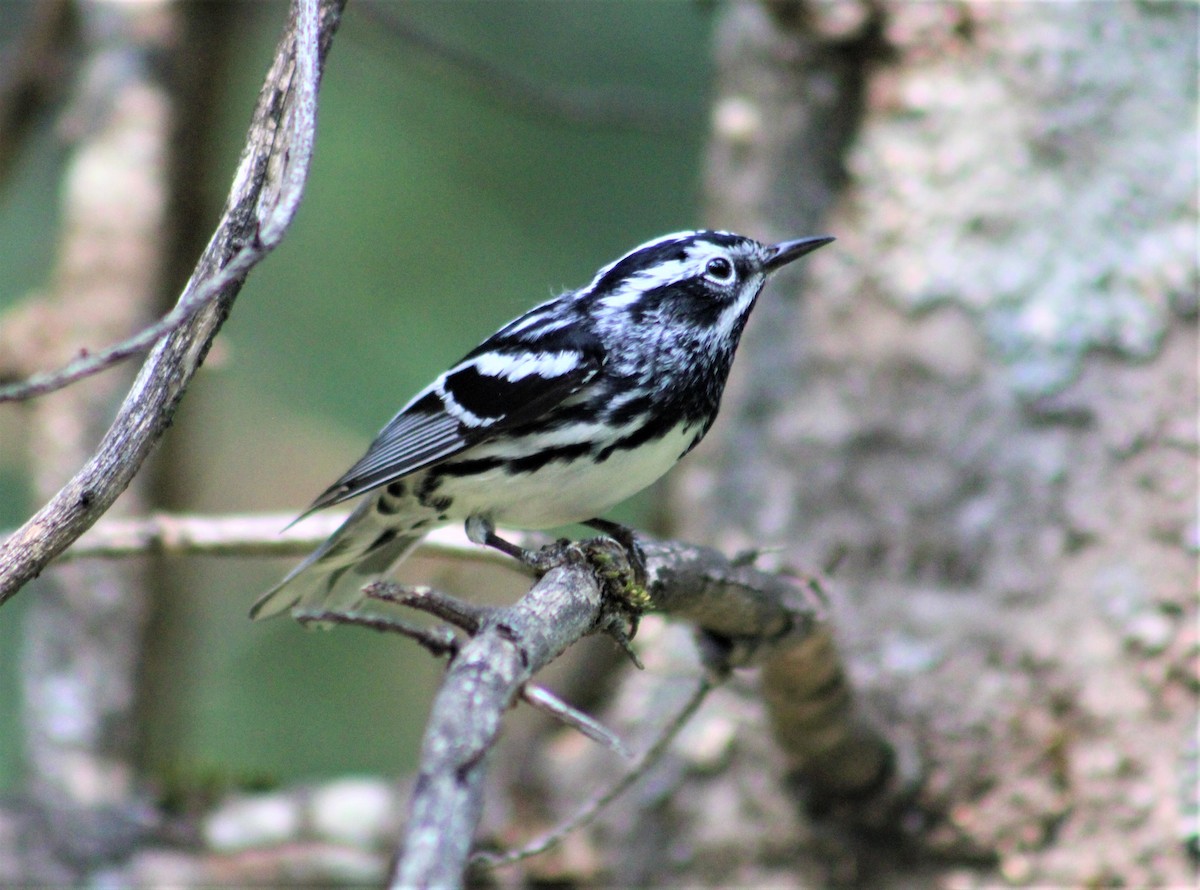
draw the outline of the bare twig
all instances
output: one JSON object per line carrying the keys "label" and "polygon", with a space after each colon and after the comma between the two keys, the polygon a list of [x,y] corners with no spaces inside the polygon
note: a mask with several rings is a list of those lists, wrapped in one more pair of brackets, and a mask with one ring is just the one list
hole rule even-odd
{"label": "bare twig", "polygon": [[[722,666],[777,665],[769,685],[780,695],[764,690],[772,715],[778,740],[794,746],[787,754],[801,778],[844,794],[874,790],[884,783],[890,763],[888,743],[860,719],[832,647],[819,642],[827,637],[824,599],[814,581],[769,575],[746,565],[734,565],[714,551],[673,542],[639,539],[646,561],[651,608],[693,621],[717,647]],[[485,760],[497,734],[501,716],[527,678],[572,643],[622,616],[628,604],[605,597],[590,565],[572,561],[551,571],[515,606],[494,610],[457,656],[436,699],[422,748],[421,771],[403,850],[393,877],[393,886],[460,886],[466,857],[479,816]],[[799,682],[790,674],[797,653],[807,653],[820,683]],[[785,692],[800,688],[808,698],[792,703]],[[803,734],[812,733],[818,741],[809,745]],[[804,723],[803,731],[794,731],[795,720]]]}
{"label": "bare twig", "polygon": [[[473,604],[423,585],[415,586],[379,581],[368,585],[363,589],[368,598],[426,612],[442,619],[472,635],[478,632],[495,608]],[[301,623],[323,625],[344,624],[364,627],[378,631],[396,633],[414,640],[436,656],[449,655],[452,659],[459,650],[459,641],[450,627],[423,628],[390,616],[381,616],[367,613],[336,611],[301,612],[295,616]],[[623,757],[631,757],[630,752],[616,734],[543,687],[528,683],[519,689],[522,700]]]}
{"label": "bare twig", "polygon": [[662,756],[714,687],[711,679],[706,677],[701,679],[696,688],[683,707],[661,729],[653,744],[648,747],[618,781],[583,805],[572,817],[541,837],[518,849],[503,853],[479,852],[471,857],[470,864],[492,868],[513,863],[541,854],[562,841],[571,833],[589,824],[613,801],[644,775]]}
{"label": "bare twig", "polygon": [[366,3],[359,10],[397,43],[414,50],[465,79],[471,86],[520,113],[539,118],[556,118],[575,125],[676,135],[687,132],[690,116],[698,117],[703,113],[701,108],[689,109],[674,96],[668,96],[628,83],[613,87],[585,85],[545,85],[534,79],[521,76],[503,65],[490,62],[480,54],[453,45],[442,38],[419,27],[405,16],[402,6],[383,3]]}
{"label": "bare twig", "polygon": [[493,609],[489,607],[467,602],[424,585],[403,585],[382,581],[369,584],[363,590],[369,598],[426,612],[450,623],[473,635],[477,632]]}
{"label": "bare twig", "polygon": [[582,734],[626,759],[632,757],[632,753],[620,738],[613,732],[588,715],[571,706],[545,688],[531,684],[527,684],[522,690],[522,697],[527,703],[580,732]]}
{"label": "bare twig", "polygon": [[496,740],[503,714],[530,676],[595,627],[602,605],[600,586],[583,560],[574,560],[552,570],[516,605],[496,610],[453,661],[436,696],[422,746],[420,771],[403,848],[390,882],[393,888],[460,886],[481,809],[487,755]]}
{"label": "bare twig", "polygon": [[232,305],[247,271],[278,244],[300,202],[315,134],[316,96],[322,64],[340,18],[342,0],[298,0],[257,104],[248,139],[221,222],[179,301],[184,319],[156,344],[95,454],[57,494],[23,526],[0,544],[0,603],[4,603],[101,516],[132,479],[169,424],[174,411]]}
{"label": "bare twig", "polygon": [[[57,557],[58,561],[82,559],[122,559],[145,553],[179,556],[255,556],[292,557],[305,555],[327,538],[345,519],[348,513],[332,511],[315,514],[292,526],[293,513],[210,516],[167,513],[152,513],[140,518],[118,519],[106,516]],[[471,544],[459,526],[432,531],[420,544],[420,555],[512,567],[512,559],[496,551]],[[511,540],[522,540],[520,532],[504,531]]]}
{"label": "bare twig", "polygon": [[248,271],[262,259],[266,252],[262,243],[256,243],[242,249],[232,257],[221,270],[185,292],[172,310],[158,320],[122,342],[97,352],[81,349],[79,357],[56,370],[33,375],[25,380],[0,387],[0,403],[25,400],[50,393],[115,365],[127,358],[146,350],[167,334],[177,330],[203,307],[240,285]]}
{"label": "bare twig", "polygon": [[362,627],[385,633],[395,633],[411,639],[421,645],[436,657],[453,655],[458,651],[459,641],[452,628],[444,626],[429,628],[415,625],[395,617],[340,610],[314,610],[297,612],[294,617],[303,625],[328,626],[338,624]]}

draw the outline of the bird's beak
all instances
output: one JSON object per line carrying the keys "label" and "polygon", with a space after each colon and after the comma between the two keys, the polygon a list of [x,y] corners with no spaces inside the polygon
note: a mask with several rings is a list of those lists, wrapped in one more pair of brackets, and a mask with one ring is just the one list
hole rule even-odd
{"label": "bird's beak", "polygon": [[793,261],[836,239],[829,236],[819,236],[782,242],[768,248],[769,254],[763,265],[764,272],[772,272]]}

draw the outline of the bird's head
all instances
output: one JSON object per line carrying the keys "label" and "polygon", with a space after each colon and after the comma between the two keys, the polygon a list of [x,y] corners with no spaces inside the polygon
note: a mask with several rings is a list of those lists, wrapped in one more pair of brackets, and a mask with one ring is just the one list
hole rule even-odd
{"label": "bird's head", "polygon": [[581,291],[599,314],[625,315],[627,321],[694,325],[705,330],[708,337],[736,339],[769,274],[835,239],[823,236],[767,244],[729,232],[705,230],[674,233],[646,242],[600,270],[589,286]]}

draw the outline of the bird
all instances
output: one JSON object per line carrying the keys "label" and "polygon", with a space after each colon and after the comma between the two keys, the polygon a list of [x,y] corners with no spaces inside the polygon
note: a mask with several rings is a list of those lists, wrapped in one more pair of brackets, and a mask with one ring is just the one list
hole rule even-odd
{"label": "bird", "polygon": [[726,231],[696,230],[669,234],[647,241],[600,269],[587,285],[544,302],[499,329],[414,396],[382,429],[362,457],[313,501],[299,518],[354,498],[363,497],[342,525],[317,549],[252,606],[251,617],[352,608],[361,602],[363,585],[388,574],[434,528],[463,521],[470,541],[516,554],[520,550],[495,533],[496,525],[537,530],[581,522],[609,531],[622,528],[599,515],[660,478],[703,439],[713,424],[744,327],[769,275],[835,239],[824,235],[769,244]]}

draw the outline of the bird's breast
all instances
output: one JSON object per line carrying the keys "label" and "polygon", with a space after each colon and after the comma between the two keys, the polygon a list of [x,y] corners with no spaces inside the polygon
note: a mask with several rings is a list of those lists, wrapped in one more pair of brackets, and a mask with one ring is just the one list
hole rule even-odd
{"label": "bird's breast", "polygon": [[542,529],[581,521],[598,515],[653,483],[670,469],[693,444],[699,427],[682,423],[651,440],[628,448],[594,447],[573,456],[566,448],[560,451],[561,456],[540,463],[528,459],[532,453],[509,442],[486,443],[464,452],[458,466],[474,466],[476,473],[458,476],[455,459],[434,470],[442,475],[437,494],[451,500],[450,514],[458,518],[485,514],[495,522],[521,528]]}

